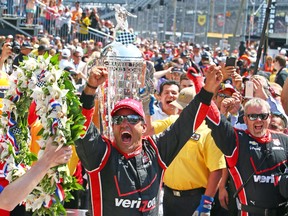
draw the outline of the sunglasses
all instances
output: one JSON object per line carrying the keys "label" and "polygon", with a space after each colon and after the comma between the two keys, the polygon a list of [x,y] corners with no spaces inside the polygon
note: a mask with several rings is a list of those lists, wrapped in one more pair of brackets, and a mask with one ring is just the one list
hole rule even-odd
{"label": "sunglasses", "polygon": [[124,116],[118,115],[120,116],[113,116],[112,119],[112,124],[119,125],[126,119],[128,123],[135,125],[136,124],[140,121],[143,121],[143,118],[141,116],[137,115],[130,115]]}
{"label": "sunglasses", "polygon": [[246,116],[252,121],[254,121],[258,119],[262,120],[266,120],[269,116],[271,114],[267,113],[263,113],[261,114],[247,114]]}
{"label": "sunglasses", "polygon": [[220,97],[225,99],[226,98],[230,98],[231,96],[221,93],[216,94]]}

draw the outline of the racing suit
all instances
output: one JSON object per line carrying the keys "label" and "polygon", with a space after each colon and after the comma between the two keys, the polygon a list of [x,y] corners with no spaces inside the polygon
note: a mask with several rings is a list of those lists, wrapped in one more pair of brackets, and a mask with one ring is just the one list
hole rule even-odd
{"label": "racing suit", "polygon": [[88,174],[91,193],[92,211],[94,216],[109,216],[113,215],[122,216],[130,216],[145,215],[154,216],[158,215],[159,197],[159,193],[161,189],[164,171],[191,136],[204,119],[209,108],[209,102],[214,95],[202,89],[201,91],[188,106],[184,109],[176,122],[168,129],[159,136],[147,137],[143,137],[141,148],[130,154],[126,154],[117,149],[115,143],[100,135],[94,124],[90,124],[93,111],[94,102],[92,96],[87,95],[83,92],[81,96],[81,101],[83,104],[82,112],[87,118],[86,125],[90,125],[84,137],[76,142],[76,150],[81,161]]}
{"label": "racing suit", "polygon": [[212,131],[212,135],[216,144],[226,157],[228,168],[236,189],[235,197],[237,195],[240,204],[238,207],[239,211],[239,215],[243,216],[278,215],[284,216],[287,211],[287,200],[281,196],[278,185],[279,175],[286,171],[287,162],[288,136],[284,134],[273,132],[268,130],[266,135],[261,138],[253,137],[248,130],[234,129],[224,116],[214,112],[214,116],[209,114],[209,116],[206,121],[209,127]]}

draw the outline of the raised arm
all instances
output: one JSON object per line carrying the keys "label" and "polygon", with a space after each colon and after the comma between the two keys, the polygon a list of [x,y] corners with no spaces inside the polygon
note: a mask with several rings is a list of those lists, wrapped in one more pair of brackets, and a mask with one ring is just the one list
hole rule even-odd
{"label": "raised arm", "polygon": [[201,90],[189,104],[188,106],[184,108],[179,117],[174,124],[159,137],[158,143],[158,147],[161,155],[166,164],[169,165],[174,158],[183,146],[189,139],[196,130],[202,123],[206,116],[206,115],[210,108],[210,103],[213,97],[213,93],[218,87],[222,80],[222,74],[220,69],[216,67],[211,67],[211,69],[207,72],[206,81],[204,86]]}

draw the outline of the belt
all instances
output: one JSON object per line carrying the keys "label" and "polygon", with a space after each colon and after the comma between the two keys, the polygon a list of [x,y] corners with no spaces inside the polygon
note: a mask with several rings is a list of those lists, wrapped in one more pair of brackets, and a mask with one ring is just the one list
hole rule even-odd
{"label": "belt", "polygon": [[267,209],[269,208],[262,208],[254,206],[245,205],[241,204],[241,210],[246,212],[256,214],[260,214],[264,216],[274,216],[287,215],[284,213],[287,213],[287,203],[282,203],[284,204],[280,204],[279,207],[273,208]]}
{"label": "belt", "polygon": [[192,196],[198,194],[204,194],[205,190],[205,188],[197,188],[189,190],[175,190],[170,188],[165,185],[164,186],[164,192],[168,192],[168,193],[172,194],[177,197]]}

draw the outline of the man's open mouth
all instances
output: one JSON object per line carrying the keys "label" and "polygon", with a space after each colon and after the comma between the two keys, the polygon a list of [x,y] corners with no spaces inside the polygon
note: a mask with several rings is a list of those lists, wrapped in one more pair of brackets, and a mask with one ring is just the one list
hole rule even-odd
{"label": "man's open mouth", "polygon": [[124,132],[121,134],[121,138],[123,142],[130,142],[132,137],[130,133],[126,132]]}

